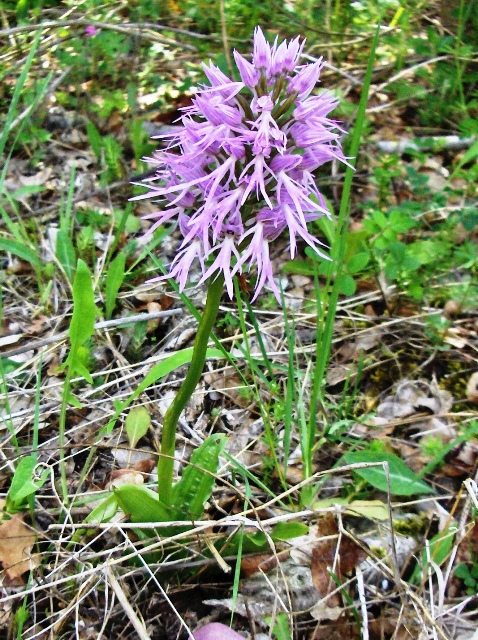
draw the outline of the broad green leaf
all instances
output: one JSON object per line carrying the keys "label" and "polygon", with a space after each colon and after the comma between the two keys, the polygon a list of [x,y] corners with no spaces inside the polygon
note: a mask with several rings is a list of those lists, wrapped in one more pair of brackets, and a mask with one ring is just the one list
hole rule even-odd
{"label": "broad green leaf", "polygon": [[[176,521],[182,519],[176,510],[166,506],[159,500],[158,495],[147,488],[142,486],[132,485],[124,485],[113,490],[120,507],[129,517],[133,523],[147,523]],[[163,536],[168,537],[189,529],[190,524],[183,526],[160,527],[157,532]],[[144,531],[149,538],[151,531]]]}
{"label": "broad green leaf", "polygon": [[346,265],[347,272],[351,275],[361,272],[369,262],[369,254],[366,252],[360,252],[355,255],[349,260]]}
{"label": "broad green leaf", "polygon": [[124,280],[125,272],[126,253],[120,252],[110,264],[107,273],[105,285],[105,315],[106,319],[110,319],[115,306],[118,292]]}
{"label": "broad green leaf", "polygon": [[33,456],[27,456],[21,459],[16,469],[7,495],[6,506],[6,510],[11,513],[22,509],[25,499],[36,492],[44,483],[47,479],[50,472],[46,468],[35,480],[34,475],[37,459]]}
{"label": "broad green leaf", "polygon": [[276,541],[286,541],[299,536],[307,535],[309,531],[309,527],[303,523],[299,522],[278,522],[271,533],[271,538]]}
{"label": "broad green leaf", "polygon": [[203,515],[204,505],[211,495],[215,479],[214,475],[217,471],[219,464],[219,457],[225,447],[226,439],[223,434],[215,434],[206,439],[193,453],[189,464],[184,470],[180,481],[174,485],[172,495],[172,504],[187,517],[198,519]]}
{"label": "broad green leaf", "polygon": [[151,423],[151,417],[145,406],[138,406],[131,409],[125,421],[125,428],[131,448],[134,448],[139,440],[147,433]]}
{"label": "broad green leaf", "polygon": [[83,522],[86,524],[101,524],[109,521],[116,515],[118,508],[118,502],[115,494],[111,494],[100,502],[86,517]]}
{"label": "broad green leaf", "polygon": [[[386,452],[364,451],[346,453],[343,458],[347,464],[373,463],[387,462],[389,467],[390,489],[391,493],[395,495],[403,495],[407,496],[417,494],[425,494],[434,493],[434,490],[427,484],[418,478],[414,473],[402,460],[392,453]],[[380,466],[362,468],[354,469],[355,474],[356,473],[374,487],[383,491],[388,491],[387,477],[384,468]]]}
{"label": "broad green leaf", "polygon": [[0,250],[10,253],[38,268],[41,267],[41,263],[36,252],[35,252],[27,245],[19,241],[0,237]]}
{"label": "broad green leaf", "polygon": [[339,277],[339,290],[343,295],[350,296],[354,294],[356,290],[356,284],[353,278],[349,274],[342,273]]}
{"label": "broad green leaf", "polygon": [[70,283],[71,281],[72,283],[75,275],[75,269],[76,253],[69,233],[62,229],[60,229],[57,234],[55,254],[65,273]]}
{"label": "broad green leaf", "polygon": [[79,375],[83,377],[91,384],[93,381],[91,375],[85,365],[86,359],[85,354],[84,343],[93,335],[96,310],[92,281],[88,266],[79,258],[73,285],[73,313],[69,328],[70,348],[70,352],[64,366],[68,366],[72,375]]}

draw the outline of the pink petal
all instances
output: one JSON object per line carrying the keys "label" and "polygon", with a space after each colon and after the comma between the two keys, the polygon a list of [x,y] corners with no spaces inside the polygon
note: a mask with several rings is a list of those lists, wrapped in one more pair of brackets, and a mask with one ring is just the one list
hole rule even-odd
{"label": "pink petal", "polygon": [[209,623],[197,630],[193,634],[195,640],[244,640],[244,636],[242,636],[225,625],[220,623]]}

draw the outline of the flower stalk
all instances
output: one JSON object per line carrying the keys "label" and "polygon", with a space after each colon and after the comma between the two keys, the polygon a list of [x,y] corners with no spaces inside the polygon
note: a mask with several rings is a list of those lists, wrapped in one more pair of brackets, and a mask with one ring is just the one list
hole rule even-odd
{"label": "flower stalk", "polygon": [[181,414],[192,395],[198,383],[204,368],[208,342],[217,316],[224,287],[224,277],[220,274],[210,281],[204,311],[199,324],[193,347],[193,354],[187,374],[176,396],[166,412],[163,423],[161,448],[158,466],[158,486],[160,499],[168,506],[171,502],[174,466],[174,457],[176,445],[176,434],[178,421]]}

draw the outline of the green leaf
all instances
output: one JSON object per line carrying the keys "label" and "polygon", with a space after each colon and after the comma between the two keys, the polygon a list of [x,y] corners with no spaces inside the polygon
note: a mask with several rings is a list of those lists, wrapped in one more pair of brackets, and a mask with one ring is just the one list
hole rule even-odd
{"label": "green leaf", "polygon": [[98,161],[102,160],[101,159],[101,152],[103,145],[103,139],[97,128],[95,126],[91,121],[87,121],[86,125],[86,129],[90,146]]}
{"label": "green leaf", "polygon": [[293,538],[305,535],[307,535],[309,531],[309,527],[303,523],[299,522],[279,522],[274,528],[271,534],[271,538],[275,541],[287,541]]}
{"label": "green leaf", "polygon": [[124,280],[125,272],[126,253],[120,252],[112,262],[110,263],[106,278],[105,287],[105,315],[106,319],[110,319],[115,306],[118,292]]}
{"label": "green leaf", "polygon": [[[346,453],[343,458],[347,464],[373,463],[387,462],[389,468],[390,490],[393,495],[403,495],[407,496],[417,494],[427,494],[434,493],[434,490],[427,484],[418,478],[414,473],[400,458],[393,454],[388,452],[364,451]],[[376,488],[384,491],[388,491],[387,477],[384,468],[380,466],[354,469],[354,472]]]}
{"label": "green leaf", "polygon": [[218,471],[219,457],[225,447],[226,439],[223,434],[216,434],[207,438],[193,453],[189,464],[184,470],[180,481],[174,485],[172,493],[172,505],[195,520],[203,516],[204,504],[211,495],[215,479],[214,474]]}
{"label": "green leaf", "polygon": [[0,237],[0,250],[10,253],[27,262],[28,262],[37,268],[41,267],[41,263],[36,252],[32,250],[29,246],[19,241]]}
{"label": "green leaf", "polygon": [[[120,507],[133,523],[146,523],[175,521],[183,519],[178,511],[165,505],[159,500],[158,495],[147,488],[143,486],[133,485],[124,485],[113,490],[114,494]],[[162,527],[158,529],[158,533],[166,537],[188,530],[190,525],[180,526]]]}
{"label": "green leaf", "polygon": [[85,363],[85,350],[83,346],[86,341],[91,337],[94,331],[94,325],[96,313],[92,280],[88,266],[79,258],[73,285],[73,313],[69,328],[70,352],[66,361],[63,366],[68,366],[72,375],[78,375],[83,377],[91,384],[93,381],[91,375],[87,369]]}
{"label": "green leaf", "polygon": [[83,522],[86,524],[101,524],[109,521],[116,515],[118,508],[118,502],[115,494],[111,494],[97,505],[86,517]]}
{"label": "green leaf", "polygon": [[[441,566],[449,556],[454,542],[455,535],[458,529],[455,525],[451,525],[437,534],[429,541],[428,549],[423,550],[420,563],[416,565],[410,580],[411,584],[420,584],[424,578],[428,573],[428,568],[430,564],[430,560],[436,565]],[[431,572],[434,572],[433,567]]]}
{"label": "green leaf", "polygon": [[352,275],[361,272],[369,262],[369,254],[366,252],[360,252],[353,256],[347,263],[346,267],[348,274]]}
{"label": "green leaf", "polygon": [[[274,617],[274,625],[272,630],[276,640],[292,640],[292,635],[290,627],[289,618],[288,614],[284,613],[280,613]],[[272,623],[272,619],[268,619],[268,624]]]}
{"label": "green leaf", "polygon": [[60,229],[57,234],[55,254],[67,277],[70,283],[74,281],[76,254],[70,235],[67,231]]}
{"label": "green leaf", "polygon": [[350,296],[354,294],[356,290],[356,284],[354,280],[350,275],[342,273],[339,277],[339,292],[347,296]]}
{"label": "green leaf", "polygon": [[131,448],[134,448],[139,440],[147,433],[151,423],[151,417],[145,406],[138,406],[131,409],[125,421],[125,428]]}
{"label": "green leaf", "polygon": [[26,498],[36,492],[44,483],[48,479],[49,472],[47,468],[35,480],[35,468],[37,465],[37,459],[33,456],[27,456],[21,459],[16,469],[7,495],[6,506],[6,512],[13,513],[22,509]]}

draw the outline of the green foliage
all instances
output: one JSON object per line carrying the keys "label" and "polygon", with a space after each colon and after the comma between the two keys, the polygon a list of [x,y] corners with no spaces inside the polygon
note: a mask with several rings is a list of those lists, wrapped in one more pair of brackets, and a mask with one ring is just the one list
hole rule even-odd
{"label": "green foliage", "polygon": [[120,252],[110,264],[107,272],[105,284],[105,318],[110,319],[117,301],[117,295],[123,283],[125,276],[126,252]]}
{"label": "green foliage", "polygon": [[96,308],[92,280],[88,267],[82,260],[78,260],[73,286],[73,313],[69,328],[70,352],[62,368],[68,368],[70,376],[80,376],[84,378],[91,384],[93,380],[88,369],[88,360],[89,352],[86,344],[93,334],[96,315]]}
{"label": "green foliage", "polygon": [[450,525],[442,531],[437,534],[427,543],[425,548],[422,552],[420,561],[415,568],[413,573],[410,579],[410,583],[415,584],[422,584],[427,579],[429,574],[434,574],[436,571],[435,567],[440,567],[447,559],[450,555],[458,528],[454,525]]}
{"label": "green foliage", "polygon": [[[96,156],[99,163],[103,167],[103,172],[101,175],[101,184],[105,185],[120,178],[124,172],[122,160],[124,152],[122,145],[111,135],[102,136],[92,122],[87,122],[87,133],[91,147]],[[102,113],[103,117],[106,117],[107,113]],[[116,102],[111,104],[117,104]]]}
{"label": "green foliage", "polygon": [[7,513],[12,514],[23,510],[27,505],[27,500],[36,493],[48,479],[49,475],[49,470],[42,467],[42,465],[37,465],[37,460],[35,456],[25,456],[20,461],[16,469],[7,494],[5,509]]}
{"label": "green foliage", "polygon": [[466,564],[461,562],[456,568],[454,573],[456,577],[462,580],[467,588],[467,594],[471,596],[475,596],[478,591],[478,563],[472,563],[471,568]]}
{"label": "green foliage", "polygon": [[[211,495],[214,483],[215,475],[218,469],[220,456],[226,443],[225,437],[221,435],[212,435],[203,442],[194,452],[188,465],[184,470],[181,478],[173,487],[171,506],[168,506],[161,501],[161,496],[144,487],[133,485],[125,485],[115,489],[114,495],[121,509],[128,514],[132,522],[138,523],[157,522],[165,522],[177,520],[190,522],[199,518],[203,515],[204,505]],[[168,536],[186,530],[182,525],[159,529],[162,534]]]}
{"label": "green foliage", "polygon": [[[374,487],[386,492],[390,489],[391,495],[399,495],[408,496],[416,494],[427,494],[434,493],[434,490],[427,484],[418,478],[414,472],[409,469],[406,465],[397,455],[384,450],[378,451],[373,447],[367,450],[346,453],[343,457],[347,465],[357,464],[372,465],[354,469],[354,473],[361,477]],[[378,463],[387,463],[382,466]]]}
{"label": "green foliage", "polygon": [[147,432],[151,424],[151,417],[145,406],[138,406],[131,409],[128,414],[125,421],[125,429],[131,448],[135,448],[137,443]]}
{"label": "green foliage", "polygon": [[202,516],[204,504],[211,495],[215,479],[214,475],[218,470],[219,458],[227,442],[221,433],[210,437],[192,453],[190,462],[184,470],[180,481],[173,486],[171,504],[193,519],[197,519]]}

